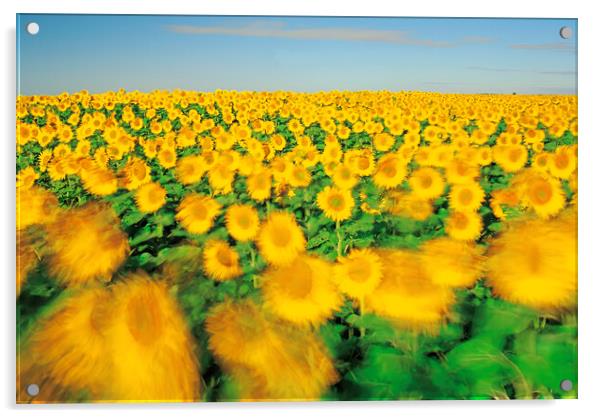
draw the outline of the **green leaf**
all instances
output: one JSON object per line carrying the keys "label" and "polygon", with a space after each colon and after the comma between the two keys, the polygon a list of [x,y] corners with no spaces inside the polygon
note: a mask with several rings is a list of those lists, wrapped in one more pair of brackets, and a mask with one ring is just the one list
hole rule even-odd
{"label": "green leaf", "polygon": [[538,317],[536,313],[529,309],[520,305],[508,303],[499,299],[489,298],[478,307],[474,314],[472,330],[473,335],[486,339],[497,347],[502,348],[507,337],[522,331],[529,327]]}

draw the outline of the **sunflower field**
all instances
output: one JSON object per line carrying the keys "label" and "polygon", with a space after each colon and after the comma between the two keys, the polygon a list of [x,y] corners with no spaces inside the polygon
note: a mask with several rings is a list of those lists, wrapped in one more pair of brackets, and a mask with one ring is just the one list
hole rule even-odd
{"label": "sunflower field", "polygon": [[155,91],[150,93],[117,91],[100,94],[83,93],[17,97],[17,402],[136,402],[575,398],[577,394],[577,96],[471,95],[384,91],[297,93]]}

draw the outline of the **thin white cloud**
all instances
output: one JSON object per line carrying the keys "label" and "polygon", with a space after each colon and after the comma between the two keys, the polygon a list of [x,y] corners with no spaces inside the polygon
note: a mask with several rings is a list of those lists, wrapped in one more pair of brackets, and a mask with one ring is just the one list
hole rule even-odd
{"label": "thin white cloud", "polygon": [[485,67],[476,66],[471,66],[466,69],[488,72],[513,73],[530,73],[550,75],[568,75],[575,76],[575,71],[568,70],[566,71],[539,70],[526,69],[506,68]]}
{"label": "thin white cloud", "polygon": [[494,42],[494,39],[490,37],[484,36],[478,36],[474,35],[472,36],[466,36],[461,39],[462,43],[473,44],[489,44]]}
{"label": "thin white cloud", "polygon": [[286,28],[284,24],[272,24],[255,23],[237,27],[215,26],[173,25],[168,25],[167,29],[176,33],[192,35],[216,35],[239,36],[270,38],[282,38],[304,40],[362,41],[391,43],[396,44],[421,46],[437,48],[446,48],[455,46],[451,42],[415,38],[410,36],[407,32],[395,30],[363,29],[353,28],[310,28],[300,29]]}
{"label": "thin white cloud", "polygon": [[557,43],[549,43],[527,44],[514,44],[509,46],[513,49],[517,49],[538,50],[554,50],[573,51],[576,47],[571,43],[555,42]]}

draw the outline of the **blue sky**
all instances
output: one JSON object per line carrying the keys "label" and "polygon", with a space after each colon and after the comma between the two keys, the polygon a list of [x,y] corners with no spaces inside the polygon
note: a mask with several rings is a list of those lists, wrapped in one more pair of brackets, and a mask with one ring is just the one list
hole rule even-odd
{"label": "blue sky", "polygon": [[[268,91],[281,90],[306,91],[335,90],[412,90],[469,93],[507,93],[576,94],[577,21],[573,19],[485,19],[270,17],[77,15],[44,15],[22,14],[17,16],[18,90],[22,95],[71,93],[86,89],[93,93],[119,89],[147,91],[178,88],[205,91],[220,89]],[[33,37],[26,32],[26,25],[33,20],[40,25],[40,32]],[[572,27],[573,36],[566,41],[558,35],[562,26]]]}

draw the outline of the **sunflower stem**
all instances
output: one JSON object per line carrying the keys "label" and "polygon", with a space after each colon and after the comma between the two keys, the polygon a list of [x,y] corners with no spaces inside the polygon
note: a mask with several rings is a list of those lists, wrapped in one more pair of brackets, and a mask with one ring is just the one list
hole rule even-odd
{"label": "sunflower stem", "polygon": [[363,318],[365,309],[364,304],[364,296],[362,295],[359,299],[359,307],[360,321],[362,325],[360,327],[360,338],[363,338],[365,334],[365,328],[363,324]]}
{"label": "sunflower stem", "polygon": [[343,238],[342,233],[340,227],[340,221],[336,220],[336,226],[335,228],[338,241],[337,246],[337,254],[340,258],[343,254]]}

